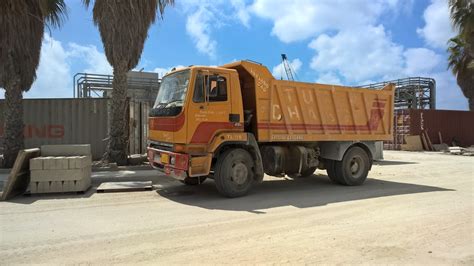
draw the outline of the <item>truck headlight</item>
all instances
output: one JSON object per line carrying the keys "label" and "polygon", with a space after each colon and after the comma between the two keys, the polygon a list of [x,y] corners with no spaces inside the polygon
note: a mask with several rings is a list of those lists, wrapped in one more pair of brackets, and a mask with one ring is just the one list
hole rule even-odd
{"label": "truck headlight", "polygon": [[170,160],[170,164],[175,165],[176,159],[176,157],[175,156],[171,156]]}

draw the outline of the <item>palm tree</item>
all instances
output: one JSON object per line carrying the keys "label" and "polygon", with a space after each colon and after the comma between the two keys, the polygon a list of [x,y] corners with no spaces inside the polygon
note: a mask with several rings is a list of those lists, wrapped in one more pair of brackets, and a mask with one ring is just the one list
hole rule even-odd
{"label": "palm tree", "polygon": [[460,36],[465,40],[465,44],[468,52],[473,59],[474,57],[474,0],[449,0],[450,14],[453,25],[459,32]]}
{"label": "palm tree", "polygon": [[66,15],[66,7],[63,0],[0,0],[0,87],[5,89],[4,128],[4,167],[11,167],[15,160],[19,150],[24,147],[23,125],[23,109],[22,100],[24,91],[28,91],[36,77],[36,72],[39,62],[42,41],[45,26],[50,25],[54,27],[59,27],[63,19]]}
{"label": "palm tree", "polygon": [[451,18],[454,28],[460,33],[455,37],[449,40],[449,44],[448,51],[450,55],[448,60],[449,66],[452,70],[454,75],[456,76],[457,82],[463,93],[469,102],[469,109],[474,111],[474,1],[470,0],[449,0]]}
{"label": "palm tree", "polygon": [[[127,126],[127,72],[134,68],[138,63],[140,59],[149,28],[154,21],[158,10],[162,18],[166,6],[170,4],[174,4],[174,0],[116,0],[112,1],[104,0],[96,0],[93,9],[93,19],[99,30],[108,62],[113,66],[113,83],[110,132],[108,147],[104,159],[122,165],[127,164],[128,131]],[[90,0],[82,0],[87,8],[90,4]]]}
{"label": "palm tree", "polygon": [[450,40],[448,50],[449,54],[448,65],[452,70],[453,74],[456,76],[457,82],[463,93],[469,102],[469,109],[474,111],[474,69],[468,65],[472,63],[473,59],[467,51],[466,44],[464,40],[460,35],[451,39]]}

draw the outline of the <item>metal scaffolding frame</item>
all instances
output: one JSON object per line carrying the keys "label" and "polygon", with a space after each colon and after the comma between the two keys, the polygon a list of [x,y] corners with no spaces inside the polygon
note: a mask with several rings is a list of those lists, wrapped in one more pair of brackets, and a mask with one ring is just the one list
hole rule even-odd
{"label": "metal scaffolding frame", "polygon": [[[113,75],[94,74],[88,73],[78,73],[74,75],[73,82],[73,92],[74,98],[82,98],[101,97],[105,97],[106,94],[111,92],[113,87],[112,88]],[[160,80],[159,78],[138,77],[128,76],[127,80],[128,86],[128,90],[142,90],[148,91],[150,95],[159,90]]]}
{"label": "metal scaffolding frame", "polygon": [[436,83],[433,78],[419,77],[411,77],[407,78],[387,81],[360,86],[359,87],[374,89],[380,89],[390,83],[396,84],[395,99],[395,109],[436,109]]}

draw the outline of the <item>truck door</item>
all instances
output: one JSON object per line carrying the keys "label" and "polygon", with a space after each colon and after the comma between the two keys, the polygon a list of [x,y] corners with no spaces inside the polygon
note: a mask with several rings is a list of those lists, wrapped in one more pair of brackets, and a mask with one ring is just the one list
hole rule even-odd
{"label": "truck door", "polygon": [[195,144],[206,144],[210,142],[215,134],[226,129],[231,129],[235,126],[230,120],[231,102],[229,90],[230,80],[230,75],[223,73],[215,73],[211,71],[200,71],[195,75],[194,89],[191,103],[188,109],[188,117],[190,118],[188,124],[188,143]]}

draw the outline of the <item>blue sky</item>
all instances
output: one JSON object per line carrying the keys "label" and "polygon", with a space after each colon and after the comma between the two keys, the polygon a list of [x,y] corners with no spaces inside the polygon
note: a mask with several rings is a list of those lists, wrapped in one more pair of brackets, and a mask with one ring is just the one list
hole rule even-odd
{"label": "blue sky", "polygon": [[[250,59],[263,63],[279,78],[281,74],[281,53],[287,54],[300,81],[355,85],[411,76],[426,76],[435,78],[437,82],[437,104],[439,109],[458,109],[467,110],[467,103],[446,64],[446,42],[454,34],[450,24],[446,0],[262,0],[176,0],[176,7],[166,8],[164,20],[157,20],[150,30],[140,62],[136,68],[163,73],[175,66],[190,65],[218,65],[241,59]],[[92,20],[92,9],[86,10],[79,0],[66,1],[69,9],[69,17],[61,29],[48,31],[44,38],[37,80],[25,97],[72,97],[73,75],[78,72],[111,73],[111,68],[104,55],[100,35]]]}

